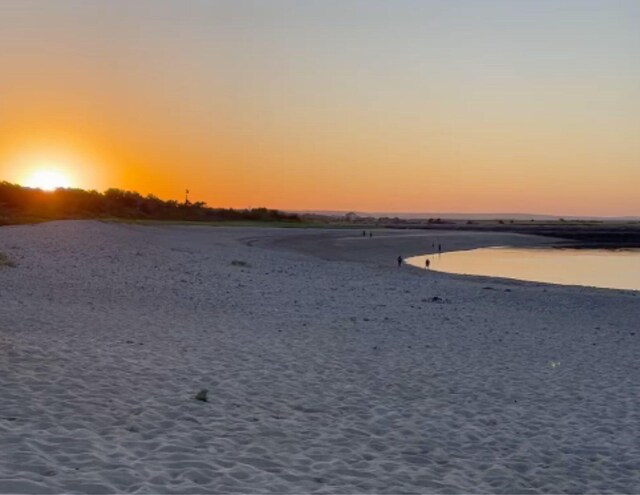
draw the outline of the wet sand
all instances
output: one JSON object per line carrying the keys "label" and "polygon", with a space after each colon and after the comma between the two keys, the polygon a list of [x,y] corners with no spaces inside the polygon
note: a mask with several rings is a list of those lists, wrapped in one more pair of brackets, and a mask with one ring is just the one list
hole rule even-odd
{"label": "wet sand", "polygon": [[[440,246],[442,252],[464,250],[494,246],[535,246],[550,245],[565,241],[560,239],[530,235],[507,233],[431,230],[427,231],[384,229],[366,230],[367,236],[362,236],[362,231],[349,229],[336,230],[312,229],[303,231],[295,230],[280,232],[273,236],[262,235],[245,239],[246,244],[294,251],[332,261],[352,261],[383,266],[394,266],[398,256],[405,258],[416,255],[437,253]],[[373,237],[368,236],[369,231],[373,233]]]}

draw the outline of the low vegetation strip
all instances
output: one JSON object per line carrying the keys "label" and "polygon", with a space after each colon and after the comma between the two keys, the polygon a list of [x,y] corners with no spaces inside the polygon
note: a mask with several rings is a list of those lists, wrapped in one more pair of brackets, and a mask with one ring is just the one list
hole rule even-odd
{"label": "low vegetation strip", "polygon": [[301,221],[299,215],[266,208],[240,209],[210,208],[206,203],[185,201],[181,203],[174,200],[163,200],[151,195],[143,196],[137,192],[109,189],[103,193],[78,189],[58,189],[52,192],[24,187],[6,182],[0,182],[0,225],[4,224],[27,223],[50,220],[68,219],[109,218],[186,221],[229,221],[284,222],[297,223]]}

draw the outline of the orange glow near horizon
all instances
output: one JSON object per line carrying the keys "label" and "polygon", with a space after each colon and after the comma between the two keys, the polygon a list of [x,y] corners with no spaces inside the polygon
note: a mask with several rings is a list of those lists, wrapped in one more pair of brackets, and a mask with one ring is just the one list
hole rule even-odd
{"label": "orange glow near horizon", "polygon": [[[544,214],[609,216],[635,215],[638,210],[635,185],[640,183],[640,172],[630,167],[626,178],[612,175],[604,163],[594,167],[580,167],[578,158],[569,168],[576,170],[569,188],[566,175],[559,175],[556,169],[542,165],[546,160],[533,156],[524,156],[525,151],[503,149],[500,153],[513,154],[504,158],[497,154],[488,155],[482,148],[467,141],[466,150],[433,141],[429,155],[422,149],[405,150],[400,154],[390,153],[375,139],[370,146],[355,149],[341,148],[325,142],[319,152],[298,145],[289,149],[272,148],[270,143],[261,144],[257,150],[245,151],[229,148],[216,161],[204,150],[191,150],[182,154],[180,150],[154,149],[151,144],[139,146],[140,159],[135,160],[133,146],[121,154],[101,155],[99,147],[82,149],[71,144],[67,148],[35,145],[12,153],[0,148],[0,179],[32,187],[76,187],[101,191],[114,187],[156,195],[165,199],[181,199],[185,189],[190,189],[192,200],[202,200],[213,206],[245,208],[263,206],[282,209],[387,212],[537,213]],[[526,170],[510,168],[509,163],[514,157],[531,164]],[[192,164],[175,167],[186,158]]]}
{"label": "orange glow near horizon", "polygon": [[41,189],[45,191],[53,191],[59,188],[69,188],[73,187],[71,179],[62,173],[53,168],[48,167],[36,170],[25,180],[25,185],[31,188]]}
{"label": "orange glow near horizon", "polygon": [[82,158],[66,150],[34,146],[33,149],[20,149],[14,152],[8,152],[0,148],[0,169],[3,173],[1,179],[24,186],[46,190],[53,190],[57,188],[71,188],[75,187],[89,189],[95,188],[92,183],[96,175],[93,165]]}

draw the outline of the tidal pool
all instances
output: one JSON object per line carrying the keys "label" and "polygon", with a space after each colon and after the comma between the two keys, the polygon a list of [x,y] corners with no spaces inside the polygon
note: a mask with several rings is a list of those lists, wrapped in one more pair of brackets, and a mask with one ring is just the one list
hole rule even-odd
{"label": "tidal pool", "polygon": [[409,264],[425,270],[425,259],[431,260],[429,269],[448,273],[487,276],[566,285],[576,285],[606,288],[636,290],[640,291],[640,249],[595,249],[559,247],[527,248],[493,247],[470,250],[415,256],[405,260]]}

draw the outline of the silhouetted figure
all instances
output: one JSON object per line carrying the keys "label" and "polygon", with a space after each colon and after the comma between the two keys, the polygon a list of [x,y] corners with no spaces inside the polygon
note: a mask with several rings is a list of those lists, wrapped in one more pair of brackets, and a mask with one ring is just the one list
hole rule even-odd
{"label": "silhouetted figure", "polygon": [[441,253],[442,251],[441,244],[438,244],[438,252]]}
{"label": "silhouetted figure", "polygon": [[428,271],[430,264],[430,260],[427,258],[425,261],[425,269],[427,269]]}
{"label": "silhouetted figure", "polygon": [[403,262],[403,258],[400,256],[399,255],[397,259],[398,265],[398,267],[402,267],[401,266]]}
{"label": "silhouetted figure", "polygon": [[362,236],[365,237],[366,237],[366,231],[363,230],[362,232]]}
{"label": "silhouetted figure", "polygon": [[372,238],[373,237],[373,233],[371,232],[369,232],[369,237]]}

